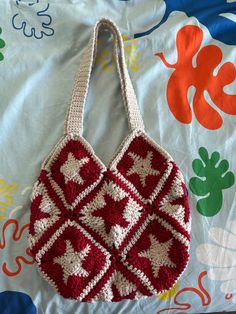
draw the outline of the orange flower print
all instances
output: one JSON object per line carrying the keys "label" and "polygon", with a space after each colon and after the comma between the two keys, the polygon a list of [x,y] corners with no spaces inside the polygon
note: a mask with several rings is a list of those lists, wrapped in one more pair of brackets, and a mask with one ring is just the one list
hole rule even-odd
{"label": "orange flower print", "polygon": [[[1,231],[0,236],[0,253],[2,257],[2,260],[0,264],[3,273],[8,276],[17,276],[22,270],[22,264],[30,265],[34,263],[33,256],[28,246],[27,237],[29,224],[25,224],[20,226],[17,220],[13,219],[8,219],[4,224]],[[6,249],[12,254],[8,254],[9,258],[6,263],[4,260],[4,255],[1,251]],[[14,256],[15,255],[11,253],[15,251],[16,255],[18,256]],[[23,255],[17,255],[23,253]]]}
{"label": "orange flower print", "polygon": [[174,306],[172,307],[164,308],[158,311],[156,314],[164,314],[164,313],[168,314],[172,313],[173,314],[185,314],[190,313],[188,310],[192,309],[192,304],[194,300],[196,302],[200,301],[199,308],[207,307],[211,304],[212,300],[212,299],[209,293],[206,289],[203,284],[203,278],[206,279],[207,273],[206,271],[202,271],[198,276],[197,283],[199,284],[195,287],[185,287],[178,291],[174,296],[174,301],[173,299]]}
{"label": "orange flower print", "polygon": [[[227,61],[218,69],[216,76],[213,72],[222,60],[222,53],[220,48],[215,45],[207,45],[199,50],[201,44],[203,39],[203,32],[200,27],[192,25],[188,25],[183,27],[178,31],[176,39],[176,45],[178,54],[178,58],[176,64],[169,64],[166,60],[162,52],[154,54],[161,58],[166,67],[175,69],[170,78],[167,87],[167,99],[170,110],[178,121],[188,124],[192,122],[192,111],[187,98],[188,90],[190,86],[194,86],[196,90],[193,100],[193,110],[196,117],[202,126],[208,129],[213,130],[220,128],[223,122],[222,118],[219,112],[209,104],[204,95],[206,91],[213,102],[222,112],[236,116],[236,95],[231,95],[224,92],[224,87],[234,81],[236,77],[236,69],[233,63]],[[193,58],[196,54],[196,66],[193,65]]]}

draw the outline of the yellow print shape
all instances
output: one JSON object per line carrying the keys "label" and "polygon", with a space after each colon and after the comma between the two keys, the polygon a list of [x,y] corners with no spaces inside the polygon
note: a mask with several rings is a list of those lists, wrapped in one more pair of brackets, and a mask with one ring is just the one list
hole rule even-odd
{"label": "yellow print shape", "polygon": [[164,301],[165,301],[173,297],[176,293],[179,287],[178,282],[171,288],[171,289],[161,294],[157,295],[158,297],[159,298]]}
{"label": "yellow print shape", "polygon": [[[136,51],[137,43],[135,39],[129,40],[128,41],[126,35],[122,35],[123,41],[127,41],[127,43],[124,48],[126,61],[131,71],[136,72],[139,68],[139,64],[137,60],[140,54]],[[110,72],[114,70],[115,66],[115,57],[113,53],[113,51],[111,51],[105,48],[99,53],[98,54],[95,61],[99,64],[101,64],[102,71]],[[104,42],[100,39],[98,39],[98,46],[102,45]],[[113,37],[112,39],[112,43],[114,41]]]}
{"label": "yellow print shape", "polygon": [[17,190],[17,186],[18,185],[14,184],[7,185],[5,180],[1,179],[0,180],[0,221],[4,219],[6,215],[6,207],[8,207],[12,205],[14,201],[13,195],[12,197],[11,195]]}

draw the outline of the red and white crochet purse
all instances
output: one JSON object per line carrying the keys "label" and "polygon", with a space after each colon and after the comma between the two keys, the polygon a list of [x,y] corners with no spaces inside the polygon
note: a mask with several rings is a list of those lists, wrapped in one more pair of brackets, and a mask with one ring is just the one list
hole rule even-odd
{"label": "red and white crochet purse", "polygon": [[[187,265],[189,259],[190,237],[190,212],[183,177],[180,170],[171,156],[145,133],[142,119],[138,109],[135,95],[125,62],[124,49],[121,35],[116,25],[108,19],[103,18],[96,23],[77,75],[63,135],[43,163],[41,170],[31,196],[31,209],[29,233],[28,237],[30,248],[40,273],[63,297],[86,301],[119,301],[125,299],[136,299],[161,293],[171,288],[180,277]],[[130,133],[125,139],[114,156],[108,167],[97,157],[92,147],[82,135],[83,109],[88,90],[90,77],[96,54],[98,33],[101,28],[107,29],[113,33],[116,62],[121,84],[123,99],[129,120]]]}

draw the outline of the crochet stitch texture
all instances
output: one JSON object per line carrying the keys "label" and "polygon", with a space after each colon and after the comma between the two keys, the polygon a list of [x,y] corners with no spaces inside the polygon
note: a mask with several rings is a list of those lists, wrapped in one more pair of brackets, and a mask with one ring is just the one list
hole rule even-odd
{"label": "crochet stitch texture", "polygon": [[[28,238],[31,250],[40,273],[63,297],[86,301],[120,301],[124,299],[137,299],[164,292],[172,287],[186,268],[189,258],[191,217],[182,173],[171,156],[145,133],[141,116],[139,112],[133,87],[125,64],[123,44],[120,33],[116,25],[108,19],[102,18],[95,26],[76,79],[63,136],[43,163],[41,171],[34,185],[31,197],[31,210],[29,234]],[[114,34],[116,63],[121,85],[123,98],[129,119],[131,132],[124,140],[107,168],[98,157],[90,145],[82,136],[83,108],[86,98],[91,73],[96,53],[97,35],[101,27],[108,29]]]}

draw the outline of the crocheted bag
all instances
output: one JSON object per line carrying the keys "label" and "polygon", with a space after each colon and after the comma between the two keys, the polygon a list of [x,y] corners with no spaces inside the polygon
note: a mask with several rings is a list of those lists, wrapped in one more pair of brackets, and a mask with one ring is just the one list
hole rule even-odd
{"label": "crocheted bag", "polygon": [[[181,172],[171,156],[145,133],[142,119],[138,109],[135,95],[125,62],[124,49],[121,35],[116,25],[108,19],[103,18],[96,23],[77,75],[63,135],[43,163],[41,170],[31,196],[31,209],[29,233],[28,237],[30,248],[40,273],[63,297],[86,301],[119,301],[125,299],[136,299],[161,293],[171,288],[186,268],[189,259],[190,231],[190,213],[184,181]],[[125,139],[114,156],[108,167],[97,157],[92,147],[82,135],[83,109],[88,89],[90,77],[96,54],[98,33],[101,28],[107,29],[113,33],[116,62],[121,84],[123,99],[129,119],[130,133]]]}

